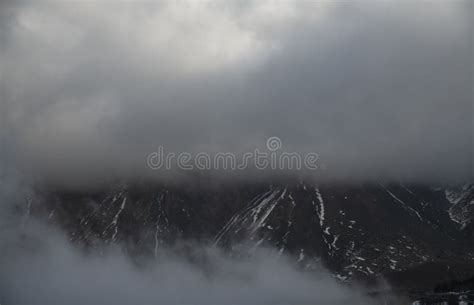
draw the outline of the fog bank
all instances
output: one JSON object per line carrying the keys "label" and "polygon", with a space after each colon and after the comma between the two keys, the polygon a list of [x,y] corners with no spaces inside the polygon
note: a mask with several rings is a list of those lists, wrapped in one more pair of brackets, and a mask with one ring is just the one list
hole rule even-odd
{"label": "fog bank", "polygon": [[52,228],[30,224],[29,230],[26,228],[7,244],[3,243],[0,259],[0,299],[3,304],[102,304],[194,304],[198,305],[225,304],[245,305],[280,304],[380,304],[381,300],[369,298],[363,288],[343,286],[321,267],[318,272],[309,273],[299,270],[284,257],[268,248],[255,251],[251,257],[233,259],[215,249],[194,247],[194,251],[204,257],[205,264],[192,263],[188,260],[178,255],[170,248],[162,248],[158,260],[143,260],[141,264],[132,263],[131,259],[117,248],[107,248],[87,254],[81,250],[72,246],[64,237]]}

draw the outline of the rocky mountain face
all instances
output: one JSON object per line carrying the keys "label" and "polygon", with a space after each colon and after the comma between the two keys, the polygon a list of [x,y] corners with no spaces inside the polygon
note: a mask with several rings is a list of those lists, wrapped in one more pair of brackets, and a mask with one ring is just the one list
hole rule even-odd
{"label": "rocky mountain face", "polygon": [[222,247],[231,251],[237,245],[245,244],[249,251],[257,247],[270,246],[291,257],[303,268],[311,270],[323,262],[340,280],[363,279],[369,280],[382,276],[396,285],[422,289],[444,281],[467,278],[474,275],[474,241],[472,231],[474,211],[474,184],[447,189],[418,185],[390,184],[341,185],[318,185],[300,182],[295,184],[251,185],[204,187],[184,185],[122,186],[102,192],[89,193],[79,192],[43,192],[28,201],[28,213],[40,213],[49,221],[65,228],[73,242],[88,247],[95,247],[105,243],[120,243],[130,253],[156,255],[161,247],[183,240],[191,240]]}
{"label": "rocky mountain face", "polygon": [[474,202],[474,185],[470,184],[468,184],[455,188],[446,189],[445,192],[446,197],[452,205],[449,209],[449,215],[453,221],[459,224],[461,230],[467,235],[472,237],[474,233],[473,228]]}

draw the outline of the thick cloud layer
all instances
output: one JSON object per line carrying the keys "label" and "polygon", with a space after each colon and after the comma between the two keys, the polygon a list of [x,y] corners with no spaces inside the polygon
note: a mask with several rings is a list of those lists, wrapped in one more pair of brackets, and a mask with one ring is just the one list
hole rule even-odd
{"label": "thick cloud layer", "polygon": [[317,152],[326,170],[308,173],[323,179],[399,179],[423,182],[449,182],[473,179],[472,56],[473,35],[472,0],[461,1],[367,1],[345,2],[335,1],[203,2],[189,1],[130,2],[88,1],[84,2],[28,1],[2,4],[0,16],[1,117],[3,145],[8,147],[18,164],[39,178],[54,181],[97,181],[118,177],[174,177],[176,173],[148,170],[145,157],[160,145],[173,152],[245,152],[264,146],[268,136],[279,136],[285,151]]}

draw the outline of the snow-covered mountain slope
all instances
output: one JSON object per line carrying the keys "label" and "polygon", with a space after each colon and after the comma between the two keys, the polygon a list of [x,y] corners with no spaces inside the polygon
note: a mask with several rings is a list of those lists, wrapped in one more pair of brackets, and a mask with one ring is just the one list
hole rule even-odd
{"label": "snow-covered mountain slope", "polygon": [[445,190],[445,194],[447,199],[452,205],[449,209],[449,214],[452,220],[460,225],[461,229],[464,229],[469,226],[472,222],[474,214],[474,184],[466,184],[462,186],[455,188],[450,188]]}
{"label": "snow-covered mountain slope", "polygon": [[64,192],[47,192],[28,203],[29,210],[38,213],[43,213],[48,220],[65,228],[73,242],[89,247],[93,247],[105,243],[121,243],[131,253],[148,253],[154,256],[162,245],[175,243],[179,240],[198,240],[228,249],[245,244],[249,251],[257,247],[270,246],[291,257],[303,267],[310,270],[321,262],[331,269],[338,278],[345,281],[355,277],[369,278],[384,275],[397,277],[413,270],[423,270],[425,265],[444,273],[447,267],[452,268],[449,274],[461,277],[474,272],[474,237],[465,233],[472,219],[473,186],[465,186],[458,189],[436,189],[426,186],[397,184],[343,185],[334,186],[297,183],[272,185],[241,185],[229,187],[203,188],[192,186],[122,186],[108,191],[91,194]]}
{"label": "snow-covered mountain slope", "polygon": [[405,270],[425,263],[437,261],[441,257],[474,259],[474,252],[471,248],[466,252],[455,226],[447,212],[449,206],[442,197],[436,198],[435,194],[427,194],[424,188],[396,185],[388,186],[384,185],[357,187],[320,187],[301,184],[293,187],[279,186],[253,200],[230,220],[217,236],[216,243],[222,243],[227,239],[233,245],[237,241],[248,240],[253,241],[255,246],[269,244],[296,257],[310,268],[312,260],[321,258],[342,279],[348,279],[354,275],[373,275]]}

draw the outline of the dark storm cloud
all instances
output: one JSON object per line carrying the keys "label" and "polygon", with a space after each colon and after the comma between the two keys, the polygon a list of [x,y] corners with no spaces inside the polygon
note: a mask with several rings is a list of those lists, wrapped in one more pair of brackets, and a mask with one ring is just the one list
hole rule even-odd
{"label": "dark storm cloud", "polygon": [[39,177],[61,181],[67,179],[91,181],[116,177],[157,176],[161,178],[173,176],[169,173],[148,171],[145,166],[146,155],[162,144],[168,151],[209,152],[223,151],[242,152],[263,145],[269,136],[281,137],[285,151],[317,152],[328,170],[316,174],[323,179],[402,179],[423,182],[447,182],[472,179],[473,130],[472,113],[472,5],[471,1],[357,2],[283,2],[253,3],[189,2],[129,3],[113,4],[109,2],[52,2],[48,1],[9,6],[12,13],[1,15],[1,50],[3,113],[9,146],[17,153],[16,161]]}

